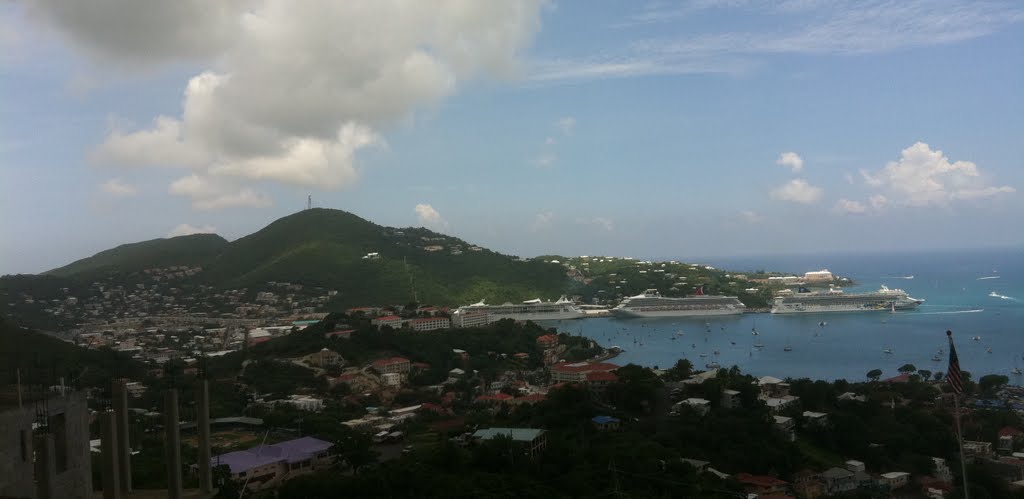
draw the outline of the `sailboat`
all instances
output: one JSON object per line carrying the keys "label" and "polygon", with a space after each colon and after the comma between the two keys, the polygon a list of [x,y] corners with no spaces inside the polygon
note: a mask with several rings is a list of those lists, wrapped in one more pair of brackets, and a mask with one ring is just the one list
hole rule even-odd
{"label": "sailboat", "polygon": [[883,351],[883,353],[888,354],[892,354],[893,352],[894,351],[890,348],[885,348]]}
{"label": "sailboat", "polygon": [[751,334],[754,335],[759,335],[759,333],[756,328],[756,317],[754,320],[753,326],[751,330]]}

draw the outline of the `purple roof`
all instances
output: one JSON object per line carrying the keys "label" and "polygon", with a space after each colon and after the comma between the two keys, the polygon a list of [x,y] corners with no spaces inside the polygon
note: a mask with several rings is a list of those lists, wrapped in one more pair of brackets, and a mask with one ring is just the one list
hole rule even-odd
{"label": "purple roof", "polygon": [[262,466],[282,461],[293,463],[311,458],[318,453],[334,447],[332,443],[311,437],[303,437],[301,438],[245,450],[227,453],[211,458],[211,463],[215,466],[224,464],[228,465],[232,473],[238,473]]}

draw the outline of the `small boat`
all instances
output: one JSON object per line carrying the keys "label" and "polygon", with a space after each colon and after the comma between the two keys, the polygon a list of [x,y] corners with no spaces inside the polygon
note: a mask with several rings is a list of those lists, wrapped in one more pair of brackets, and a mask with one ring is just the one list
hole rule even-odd
{"label": "small boat", "polygon": [[887,354],[891,354],[893,353],[892,349],[888,348],[883,350],[883,353]]}
{"label": "small boat", "polygon": [[986,349],[986,352],[990,354],[993,353],[992,348],[990,347]]}
{"label": "small boat", "polygon": [[822,321],[818,323],[819,327],[825,327],[827,324],[827,322],[823,321]]}
{"label": "small boat", "polygon": [[705,367],[709,369],[716,369],[720,368],[720,364],[716,362],[710,362],[712,363],[707,363]]}
{"label": "small boat", "polygon": [[676,336],[682,336],[686,334],[681,330],[675,333]]}
{"label": "small boat", "polygon": [[784,347],[784,351],[788,352],[792,351],[792,347],[787,345],[787,346]]}
{"label": "small boat", "polygon": [[941,362],[942,359],[941,358],[939,355],[934,355],[931,360],[937,362]]}
{"label": "small boat", "polygon": [[720,351],[718,350],[714,350],[713,353],[715,355],[720,355]]}
{"label": "small boat", "polygon": [[1024,370],[1023,372],[1019,367],[1014,367],[1010,372],[1015,375],[1019,375],[1024,374]]}
{"label": "small boat", "polygon": [[764,348],[765,345],[761,343],[755,343],[753,346],[753,347],[758,348]]}
{"label": "small boat", "polygon": [[981,337],[979,336],[975,336],[971,339],[975,341],[980,341],[981,339]]}

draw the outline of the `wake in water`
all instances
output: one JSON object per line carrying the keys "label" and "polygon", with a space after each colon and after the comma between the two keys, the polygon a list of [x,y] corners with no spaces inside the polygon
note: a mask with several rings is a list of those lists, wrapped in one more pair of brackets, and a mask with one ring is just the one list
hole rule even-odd
{"label": "wake in water", "polygon": [[992,291],[988,296],[1005,300],[1015,301],[1019,301],[1016,298],[1004,295],[999,294],[994,291]]}
{"label": "wake in water", "polygon": [[975,313],[979,313],[984,311],[984,309],[972,309],[968,310],[945,311],[933,312],[923,312],[911,314],[907,314],[910,316],[927,315],[935,315],[956,314]]}
{"label": "wake in water", "polygon": [[983,280],[998,279],[1002,277],[1000,276],[986,276],[984,277],[980,277],[976,279],[978,280]]}

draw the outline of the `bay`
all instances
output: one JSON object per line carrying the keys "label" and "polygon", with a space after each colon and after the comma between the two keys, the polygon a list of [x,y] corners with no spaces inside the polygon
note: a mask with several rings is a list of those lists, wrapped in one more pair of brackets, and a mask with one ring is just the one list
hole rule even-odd
{"label": "bay", "polygon": [[906,363],[934,372],[946,370],[948,349],[945,331],[952,329],[962,369],[971,372],[975,379],[993,373],[1009,375],[1012,384],[1022,384],[1024,377],[1012,374],[1014,367],[1024,369],[1024,249],[990,249],[953,251],[855,255],[795,255],[710,259],[699,261],[736,272],[766,269],[797,273],[827,268],[858,283],[846,292],[872,291],[883,285],[904,289],[913,297],[927,300],[918,310],[895,312],[866,312],[787,315],[751,314],[727,317],[643,319],[595,318],[546,324],[567,333],[589,337],[604,346],[618,346],[626,350],[612,362],[666,368],[686,357],[700,370],[713,361],[726,368],[736,365],[749,374],[799,378],[864,380],[868,371],[881,368],[884,378],[898,375],[897,369]]}

